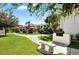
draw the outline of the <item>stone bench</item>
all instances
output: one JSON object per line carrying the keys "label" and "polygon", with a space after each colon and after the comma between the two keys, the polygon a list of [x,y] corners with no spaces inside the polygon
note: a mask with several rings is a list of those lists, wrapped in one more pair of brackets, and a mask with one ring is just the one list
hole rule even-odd
{"label": "stone bench", "polygon": [[[38,49],[42,51],[43,53],[48,54],[53,54],[53,47],[55,47],[55,44],[52,44],[44,41],[40,41],[40,45]],[[47,48],[49,49],[46,49]],[[44,53],[44,51],[45,51],[45,52]],[[47,52],[46,53],[46,51],[47,51]]]}

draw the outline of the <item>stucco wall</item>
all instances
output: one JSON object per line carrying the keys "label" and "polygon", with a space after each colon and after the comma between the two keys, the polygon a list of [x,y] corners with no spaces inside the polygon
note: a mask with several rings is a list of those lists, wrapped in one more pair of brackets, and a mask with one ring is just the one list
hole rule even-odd
{"label": "stucco wall", "polygon": [[76,34],[74,33],[79,33],[79,13],[78,15],[74,16],[76,17],[72,16],[64,18],[61,19],[60,23],[60,27],[64,29],[63,30],[66,32],[64,33]]}

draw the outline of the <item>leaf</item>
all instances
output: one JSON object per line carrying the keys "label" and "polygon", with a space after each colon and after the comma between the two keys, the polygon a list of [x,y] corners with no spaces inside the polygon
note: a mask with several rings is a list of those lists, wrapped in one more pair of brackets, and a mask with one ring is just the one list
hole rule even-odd
{"label": "leaf", "polygon": [[0,3],[0,8],[2,8],[8,4],[6,3]]}
{"label": "leaf", "polygon": [[14,9],[18,8],[21,4],[22,3],[14,3],[10,4],[12,5]]}

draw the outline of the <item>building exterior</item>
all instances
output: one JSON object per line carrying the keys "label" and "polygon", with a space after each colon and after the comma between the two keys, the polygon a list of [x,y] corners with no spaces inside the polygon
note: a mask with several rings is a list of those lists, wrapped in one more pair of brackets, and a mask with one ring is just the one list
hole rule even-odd
{"label": "building exterior", "polygon": [[0,27],[0,35],[5,35],[5,29],[2,27]]}
{"label": "building exterior", "polygon": [[39,25],[34,24],[30,23],[31,24],[22,25],[18,25],[18,27],[20,31],[26,33],[30,33],[28,32],[32,33],[38,29]]}
{"label": "building exterior", "polygon": [[31,24],[27,24],[23,27],[34,29],[38,29],[37,28],[38,25],[30,23]]}
{"label": "building exterior", "polygon": [[30,29],[28,28],[33,29],[37,29],[39,25],[37,25],[30,23],[32,24],[27,25],[29,24],[25,25],[19,25],[17,26],[21,29]]}
{"label": "building exterior", "polygon": [[79,14],[75,16],[71,16],[64,18],[62,18],[60,22],[60,28],[62,28],[65,32],[66,33],[71,34],[75,34],[79,33]]}

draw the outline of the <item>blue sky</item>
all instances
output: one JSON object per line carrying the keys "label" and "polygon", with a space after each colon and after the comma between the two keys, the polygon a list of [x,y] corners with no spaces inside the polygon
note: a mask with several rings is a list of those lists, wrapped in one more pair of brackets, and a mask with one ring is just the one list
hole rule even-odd
{"label": "blue sky", "polygon": [[[20,19],[17,20],[19,20],[19,24],[22,25],[24,25],[26,23],[24,22],[31,21],[31,23],[36,24],[44,24],[44,21],[48,15],[49,12],[45,14],[42,18],[37,17],[37,15],[35,14],[31,16],[29,11],[27,9],[27,4],[22,4],[22,5],[17,8],[18,9],[13,10],[13,14]],[[11,4],[9,4],[4,7],[2,8],[4,9],[8,9],[12,7]],[[44,6],[45,8],[47,4],[45,4]]]}
{"label": "blue sky", "polygon": [[[29,4],[25,3],[23,4],[16,9],[13,10],[13,14],[17,17],[18,17],[19,23],[19,25],[24,25],[25,23],[26,22],[31,21],[31,23],[36,24],[44,24],[45,22],[44,21],[49,14],[51,14],[49,10],[46,14],[45,12],[45,15],[42,17],[38,17],[36,16],[38,15],[34,14],[31,16],[29,11],[27,9],[27,5]],[[10,3],[8,4],[4,7],[3,6],[4,11],[6,9],[8,9],[12,7]],[[42,9],[47,7],[48,4],[44,3],[42,7]],[[55,6],[56,8],[61,6],[59,5]],[[34,6],[36,5],[35,3]]]}

